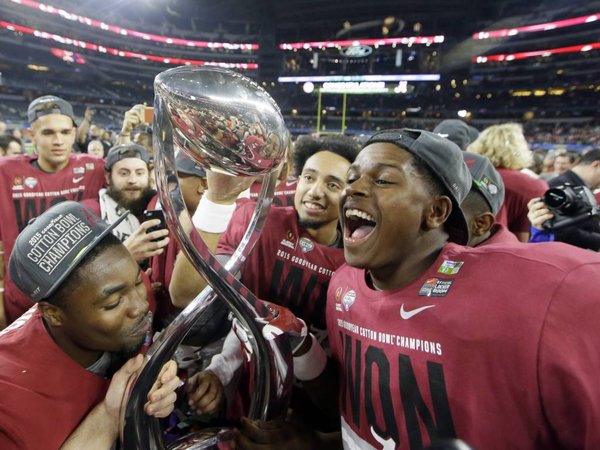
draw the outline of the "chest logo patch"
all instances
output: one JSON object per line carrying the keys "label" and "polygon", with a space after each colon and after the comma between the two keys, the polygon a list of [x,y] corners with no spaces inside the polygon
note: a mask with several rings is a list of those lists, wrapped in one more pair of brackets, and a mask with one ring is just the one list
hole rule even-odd
{"label": "chest logo patch", "polygon": [[77,167],[73,168],[73,174],[78,175],[85,173],[85,171],[84,167],[80,166],[81,167]]}
{"label": "chest logo patch", "polygon": [[297,242],[296,237],[293,232],[290,230],[286,233],[286,237],[279,243],[284,246],[294,250],[296,249]]}
{"label": "chest logo patch", "polygon": [[26,179],[25,177],[24,183],[28,188],[32,189],[38,184],[38,180],[34,177],[27,177]]}
{"label": "chest logo patch", "polygon": [[300,246],[303,252],[306,253],[314,249],[314,245],[313,241],[305,237],[301,237],[299,241]]}
{"label": "chest logo patch", "polygon": [[438,273],[449,275],[457,274],[461,268],[464,263],[465,262],[459,261],[444,260],[444,261],[438,269]]}
{"label": "chest logo patch", "polygon": [[349,311],[350,308],[355,301],[356,299],[356,292],[352,290],[351,290],[346,293],[342,299],[342,304],[345,310],[345,311]]}
{"label": "chest logo patch", "polygon": [[425,282],[421,287],[418,294],[419,296],[436,297],[442,297],[446,296],[454,280],[450,279],[445,279],[434,277],[426,280]]}

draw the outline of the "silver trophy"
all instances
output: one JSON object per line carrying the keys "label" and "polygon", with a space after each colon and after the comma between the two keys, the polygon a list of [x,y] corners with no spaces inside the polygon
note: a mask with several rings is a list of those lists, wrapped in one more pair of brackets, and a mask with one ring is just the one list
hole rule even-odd
{"label": "silver trophy", "polygon": [[[131,390],[124,413],[121,436],[124,449],[227,449],[233,435],[232,429],[209,429],[186,436],[168,447],[163,443],[159,422],[143,413],[147,395],[163,364],[173,356],[179,344],[213,301],[224,301],[248,335],[252,353],[255,359],[255,384],[248,414],[249,418],[267,420],[283,415],[286,411],[292,381],[290,348],[286,339],[268,341],[263,338],[261,330],[271,313],[234,275],[257,240],[271,203],[276,177],[273,173],[283,159],[288,135],[279,108],[267,92],[251,80],[239,74],[225,69],[181,66],[161,73],[155,78],[154,127],[153,142],[156,152],[157,186],[170,231],[195,267],[210,284],[177,317],[163,332],[147,353],[149,360]],[[181,213],[187,214],[176,182],[175,148],[183,151],[208,170],[221,171],[234,176],[265,176],[262,189],[253,217],[240,245],[228,263],[222,266],[204,245],[196,248],[178,220]]]}

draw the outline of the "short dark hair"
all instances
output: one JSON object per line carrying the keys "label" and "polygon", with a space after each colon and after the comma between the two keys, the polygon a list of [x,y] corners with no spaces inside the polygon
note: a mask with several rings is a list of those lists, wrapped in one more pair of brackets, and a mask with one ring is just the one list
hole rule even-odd
{"label": "short dark hair", "polygon": [[490,204],[488,202],[482,194],[477,188],[473,187],[461,205],[461,209],[467,214],[474,216],[478,216],[484,213],[492,213]]}
{"label": "short dark hair", "polygon": [[11,135],[0,135],[0,149],[5,152],[8,148],[11,142],[16,142],[20,145],[23,145],[22,144],[21,140]]}
{"label": "short dark hair", "polygon": [[593,163],[595,161],[600,160],[600,148],[596,148],[589,151],[584,154],[583,155],[579,163],[579,165],[589,165]]}
{"label": "short dark hair", "polygon": [[330,135],[317,138],[313,138],[309,136],[300,136],[296,141],[294,145],[293,155],[294,175],[298,176],[302,171],[307,160],[315,154],[322,151],[328,151],[338,155],[352,163],[360,151],[360,145],[353,139],[347,136],[341,135]]}
{"label": "short dark hair", "polygon": [[112,247],[122,245],[121,241],[112,233],[108,233],[81,261],[75,270],[69,275],[55,292],[41,301],[60,307],[65,307],[65,299],[69,297],[69,292],[73,290],[78,284],[82,282],[82,275],[84,272],[86,267],[98,257],[102,253]]}

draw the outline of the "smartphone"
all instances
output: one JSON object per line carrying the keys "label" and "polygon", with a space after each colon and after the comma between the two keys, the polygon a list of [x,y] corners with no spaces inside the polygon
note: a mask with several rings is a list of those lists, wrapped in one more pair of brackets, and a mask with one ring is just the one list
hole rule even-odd
{"label": "smartphone", "polygon": [[146,123],[151,124],[153,123],[154,109],[153,107],[146,106],[144,110],[144,122]]}
{"label": "smartphone", "polygon": [[[150,233],[157,230],[166,229],[166,223],[164,214],[162,210],[147,210],[143,212],[144,221],[156,219],[160,219],[161,223],[155,226],[151,227],[147,229],[146,233]],[[162,238],[158,239],[154,239],[153,242],[161,240]]]}

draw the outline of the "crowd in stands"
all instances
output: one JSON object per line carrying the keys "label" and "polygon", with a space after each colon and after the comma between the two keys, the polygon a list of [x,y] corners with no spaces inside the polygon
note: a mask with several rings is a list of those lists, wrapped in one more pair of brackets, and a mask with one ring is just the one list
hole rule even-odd
{"label": "crowd in stands", "polygon": [[[71,59],[54,56],[40,41],[78,52],[79,48],[0,27],[0,212],[0,449],[121,449],[124,408],[134,379],[148,362],[146,352],[210,283],[200,275],[166,222],[173,220],[159,189],[169,190],[182,229],[216,268],[236,257],[264,187],[261,177],[233,177],[182,150],[189,142],[229,146],[236,164],[282,160],[275,173],[273,200],[255,245],[235,273],[217,269],[219,277],[255,302],[260,318],[248,325],[234,316],[221,298],[209,304],[170,359],[151,380],[139,414],[157,418],[165,448],[193,431],[233,426],[236,450],[404,449],[443,450],[504,449],[559,450],[600,448],[600,356],[600,296],[592,286],[600,271],[600,126],[598,110],[597,50],[477,65],[464,50],[465,67],[448,69],[464,37],[477,55],[574,44],[598,31],[595,19],[576,28],[477,41],[466,35],[471,27],[515,27],[597,12],[597,3],[543,5],[525,11],[520,1],[485,6],[512,16],[499,24],[487,19],[456,24],[459,30],[442,45],[375,48],[367,58],[342,58],[337,47],[271,53],[283,75],[443,73],[439,82],[415,82],[404,95],[331,95],[305,92],[301,83],[283,83],[251,73],[280,106],[289,135],[286,143],[260,123],[238,118],[233,108],[196,110],[177,106],[169,111],[177,135],[172,171],[166,180],[156,179],[157,140],[167,137],[153,122],[154,76],[172,64],[83,49]],[[229,3],[174,1],[102,5],[103,21],[164,36],[234,42],[241,40],[275,48],[277,26],[263,26],[278,8],[295,12],[286,2],[258,8],[249,3],[238,6],[249,18],[204,26],[212,10],[229,14]],[[43,5],[15,1],[0,5],[5,20],[128,51],[168,52],[182,58],[264,62],[257,51],[179,46],[107,33],[82,23],[48,15]],[[291,382],[269,394],[286,400],[280,417],[248,419],[264,368],[254,353],[262,338],[274,340],[281,351],[279,378]],[[53,5],[89,17],[89,4],[54,0]],[[448,15],[427,28],[436,31]],[[291,20],[284,30],[293,36]]]}

